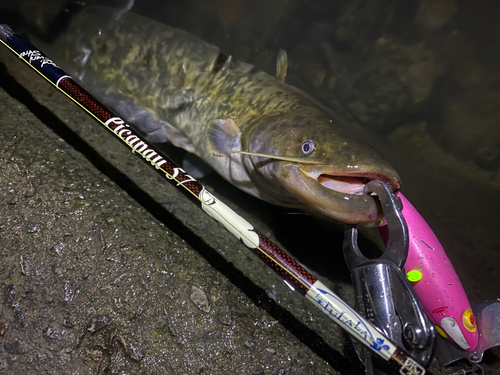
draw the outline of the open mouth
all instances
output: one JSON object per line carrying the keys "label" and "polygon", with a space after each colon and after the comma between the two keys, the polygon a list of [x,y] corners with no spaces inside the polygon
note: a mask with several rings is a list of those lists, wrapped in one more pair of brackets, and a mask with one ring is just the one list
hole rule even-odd
{"label": "open mouth", "polygon": [[334,171],[330,168],[316,165],[312,166],[301,166],[292,165],[282,167],[285,174],[283,179],[285,188],[299,201],[313,211],[320,212],[332,218],[345,223],[366,225],[370,226],[377,225],[383,215],[379,202],[371,196],[363,193],[366,184],[373,180],[380,180],[387,183],[394,190],[399,189],[399,182],[396,174],[386,173],[382,171],[358,171],[354,172],[346,171]]}
{"label": "open mouth", "polygon": [[324,187],[330,190],[345,194],[356,195],[363,195],[364,188],[367,183],[373,180],[380,180],[388,183],[396,191],[399,187],[399,186],[382,174],[373,173],[347,174],[339,175],[327,173],[323,173],[316,171],[311,171],[307,172],[303,171],[307,176],[314,179]]}
{"label": "open mouth", "polygon": [[338,176],[326,174],[322,174],[317,177],[317,181],[326,188],[343,193],[349,194],[362,195],[364,187],[371,179],[364,177]]}

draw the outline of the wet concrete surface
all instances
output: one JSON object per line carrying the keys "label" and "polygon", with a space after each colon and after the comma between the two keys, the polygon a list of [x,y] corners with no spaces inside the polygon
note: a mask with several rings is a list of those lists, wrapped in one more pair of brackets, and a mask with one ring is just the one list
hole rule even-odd
{"label": "wet concrete surface", "polygon": [[[274,304],[266,294],[216,252],[220,248],[235,247],[234,256],[248,263],[257,263],[241,244],[225,240],[229,237],[212,220],[196,220],[203,213],[180,194],[161,182],[129,153],[119,147],[108,150],[117,164],[128,170],[135,169],[143,183],[156,191],[162,190],[164,198],[180,216],[191,215],[210,244],[200,237],[186,241],[169,228],[183,225],[151,198],[144,207],[42,122],[27,108],[1,90],[1,125],[0,231],[2,303],[0,309],[0,373],[11,374],[31,373],[76,374],[121,373],[192,374],[232,373],[265,374],[324,374],[360,368],[354,359],[334,350],[332,367],[259,305]],[[62,118],[77,127],[89,131],[91,142],[114,141],[69,101],[11,56],[1,51],[2,61],[33,83],[35,90],[53,104]],[[90,152],[93,162],[111,163]],[[265,269],[259,264],[252,269],[259,274]],[[121,183],[127,183],[127,176],[115,177]],[[64,127],[60,118],[51,119]],[[252,284],[240,289],[237,284]],[[342,333],[335,332],[344,342]],[[221,263],[214,267],[209,262]],[[183,235],[191,230],[185,227]]]}
{"label": "wet concrete surface", "polygon": [[[0,285],[3,291],[0,309],[0,373],[139,373],[350,374],[363,373],[349,338],[310,304],[292,291],[250,252],[139,161],[87,115],[3,48],[0,52],[2,88],[0,122],[0,251]],[[409,93],[403,88],[384,93],[368,107],[356,104],[372,91],[365,88],[344,88],[354,96],[345,105],[367,122],[388,113],[379,123],[399,123],[398,127],[385,130],[386,141],[372,141],[391,160],[403,177],[405,193],[437,232],[473,302],[499,297],[498,206],[498,172],[489,163],[486,169],[452,155],[431,137],[430,125],[422,125],[420,115],[401,119],[400,112],[423,107],[407,98],[421,98],[420,76],[400,75],[415,90]],[[235,190],[214,175],[202,181],[229,205],[293,255],[349,303],[354,302],[348,272],[340,252],[343,228],[267,205]],[[439,65],[418,42],[413,50],[403,50],[411,67],[413,55],[421,53],[431,68],[423,68],[428,92],[439,73]],[[488,374],[500,373],[499,348],[487,352],[483,362]],[[307,67],[318,61],[302,61],[309,53],[292,53],[290,79],[294,83],[297,66]],[[392,74],[366,69],[372,77],[384,77],[372,84],[390,88]],[[435,361],[431,369],[436,374],[449,374],[469,366],[464,361],[443,370]],[[310,69],[312,87],[322,68]],[[380,57],[376,66],[387,66],[387,61]],[[348,30],[349,19],[340,22]]]}
{"label": "wet concrete surface", "polygon": [[[318,374],[359,372],[361,368],[345,335],[297,294],[292,293],[279,279],[239,243],[173,188],[163,182],[78,108],[7,51],[2,49],[0,56],[10,72],[31,90],[25,91],[13,81],[9,82],[11,93],[30,105],[30,109],[1,90],[1,130],[0,229],[2,258],[0,273],[3,296],[0,312],[0,372],[12,374],[29,373],[179,373]],[[329,332],[326,341],[317,332]],[[3,70],[2,83],[10,79]],[[83,154],[75,150],[68,142],[75,144]],[[292,305],[296,318],[286,307]],[[286,301],[278,305],[274,299]],[[31,93],[41,101],[36,103]],[[342,285],[337,290],[348,289]]]}

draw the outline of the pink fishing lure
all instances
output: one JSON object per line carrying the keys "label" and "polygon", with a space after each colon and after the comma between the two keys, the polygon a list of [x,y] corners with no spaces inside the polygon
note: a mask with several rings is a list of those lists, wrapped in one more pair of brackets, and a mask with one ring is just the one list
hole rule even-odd
{"label": "pink fishing lure", "polygon": [[460,281],[454,269],[441,244],[432,230],[415,208],[402,194],[398,192],[403,204],[402,213],[407,223],[409,234],[409,250],[405,268],[408,279],[412,282],[414,289],[431,320],[436,324],[438,332],[452,341],[461,349],[467,351],[474,351],[478,344],[478,336],[476,320],[467,297]]}

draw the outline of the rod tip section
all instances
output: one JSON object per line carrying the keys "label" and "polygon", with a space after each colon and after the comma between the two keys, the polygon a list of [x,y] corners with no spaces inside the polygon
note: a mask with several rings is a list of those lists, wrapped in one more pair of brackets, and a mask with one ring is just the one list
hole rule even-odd
{"label": "rod tip section", "polygon": [[7,40],[7,38],[11,37],[14,33],[10,26],[9,26],[6,24],[0,24],[0,39],[4,41],[5,43]]}

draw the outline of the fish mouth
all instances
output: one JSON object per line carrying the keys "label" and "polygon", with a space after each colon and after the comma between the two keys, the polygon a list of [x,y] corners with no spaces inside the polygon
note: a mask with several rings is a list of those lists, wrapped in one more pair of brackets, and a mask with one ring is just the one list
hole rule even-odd
{"label": "fish mouth", "polygon": [[399,189],[399,175],[386,171],[369,171],[345,172],[333,171],[326,166],[289,165],[283,168],[285,176],[285,188],[304,204],[314,211],[318,211],[336,220],[350,224],[358,224],[368,226],[374,226],[378,225],[383,216],[379,200],[374,196],[368,195],[363,193],[365,185],[372,180],[379,180],[385,182],[395,191]]}
{"label": "fish mouth", "polygon": [[[321,174],[317,177],[317,181],[325,187],[331,190],[337,191],[342,193],[359,195],[363,194],[363,190],[365,185],[371,180],[364,176],[339,176],[327,174]],[[309,174],[310,177],[314,177]]]}
{"label": "fish mouth", "polygon": [[376,180],[382,181],[388,184],[396,192],[399,188],[399,184],[396,179],[393,179],[382,173],[371,173],[333,174],[314,172],[305,172],[309,177],[314,178],[322,185],[326,188],[335,191],[346,194],[363,195],[365,185],[371,181]]}

